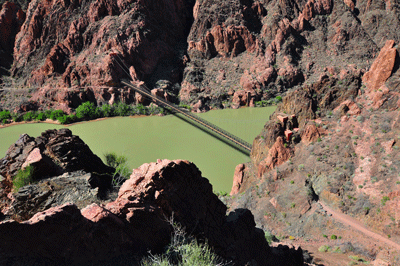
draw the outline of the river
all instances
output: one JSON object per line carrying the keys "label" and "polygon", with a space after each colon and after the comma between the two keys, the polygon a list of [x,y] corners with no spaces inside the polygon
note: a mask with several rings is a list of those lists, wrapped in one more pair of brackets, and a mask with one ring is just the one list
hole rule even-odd
{"label": "river", "polygon": [[[79,136],[89,146],[93,152],[103,159],[103,154],[107,152],[113,152],[124,155],[128,158],[128,166],[133,169],[144,163],[153,162],[159,159],[184,159],[195,163],[205,177],[209,179],[215,191],[221,191],[230,192],[235,165],[251,160],[248,156],[214,137],[173,115],[168,116],[132,117],[117,117],[80,123],[67,126],[74,134]],[[265,107],[263,108],[249,108],[214,110],[200,114],[199,116],[252,144],[254,138],[259,134],[275,107]],[[43,123],[28,123],[1,128],[0,158],[4,156],[9,146],[15,142],[22,133],[35,137],[47,129],[62,128],[66,126]]]}

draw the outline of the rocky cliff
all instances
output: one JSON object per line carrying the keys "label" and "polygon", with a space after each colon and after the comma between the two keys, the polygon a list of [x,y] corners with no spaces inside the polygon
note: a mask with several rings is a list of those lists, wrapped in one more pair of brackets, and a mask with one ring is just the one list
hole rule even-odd
{"label": "rocky cliff", "polygon": [[[9,30],[5,36],[9,36],[8,49],[13,48],[13,66],[8,68],[12,78],[6,78],[4,84],[5,88],[15,88],[14,83],[27,90],[25,101],[37,102],[41,108],[55,107],[70,111],[82,102],[89,100],[99,104],[119,100],[130,103],[136,100],[134,92],[120,85],[120,79],[130,77],[137,81],[145,81],[150,88],[161,87],[166,83],[168,93],[200,110],[211,107],[253,105],[256,101],[272,99],[290,88],[311,85],[319,80],[322,75],[341,76],[353,73],[365,72],[387,39],[400,40],[397,32],[390,29],[399,25],[398,3],[390,1],[353,1],[329,0],[267,1],[239,0],[222,2],[211,0],[185,1],[97,1],[49,2],[39,0],[30,2],[25,16],[22,11],[10,8],[4,3],[2,12],[10,19],[0,21],[1,25],[12,22],[13,27],[1,26]],[[13,106],[11,98],[3,97],[3,106]],[[130,69],[121,68],[121,61]]]}
{"label": "rocky cliff", "polygon": [[[342,251],[345,250],[344,243],[348,242],[357,247],[358,253],[370,261],[376,260],[375,265],[396,265],[400,262],[398,256],[400,237],[398,228],[400,180],[398,176],[399,136],[398,120],[400,95],[398,90],[399,66],[398,50],[395,42],[391,40],[386,42],[368,71],[362,76],[358,73],[340,77],[326,75],[311,86],[306,85],[301,88],[288,93],[260,134],[254,141],[251,156],[252,162],[236,168],[235,176],[239,176],[234,183],[231,194],[235,196],[231,201],[233,208],[248,207],[254,213],[257,224],[276,233],[297,238],[300,242],[306,238],[314,241],[320,246],[327,245]],[[343,217],[345,222],[356,221],[347,228],[343,228],[343,220],[338,220],[328,215],[324,204],[331,206],[335,211],[334,216]],[[330,235],[340,236],[341,241],[322,240]],[[372,242],[365,232],[379,232]],[[307,248],[307,244],[302,243],[303,248]],[[385,260],[388,264],[378,264]]]}

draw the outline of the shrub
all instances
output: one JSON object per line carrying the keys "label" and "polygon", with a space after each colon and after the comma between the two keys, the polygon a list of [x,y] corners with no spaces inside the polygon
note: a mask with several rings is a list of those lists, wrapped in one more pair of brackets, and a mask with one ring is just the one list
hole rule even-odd
{"label": "shrub", "polygon": [[108,166],[112,167],[116,170],[115,171],[113,175],[112,183],[114,187],[118,187],[121,186],[124,181],[129,178],[130,174],[130,171],[126,164],[127,160],[126,156],[121,155],[117,155],[117,154],[113,152],[109,152],[104,154],[105,159]]}
{"label": "shrub", "polygon": [[331,247],[327,245],[322,245],[324,246],[320,246],[318,249],[318,251],[323,252],[327,252],[331,250]]}
{"label": "shrub", "polygon": [[62,124],[69,124],[75,122],[77,119],[76,115],[64,115],[62,116],[57,118],[58,121]]}
{"label": "shrub", "polygon": [[35,120],[42,121],[46,120],[47,116],[46,117],[46,113],[42,112],[39,112],[36,117]]}
{"label": "shrub", "polygon": [[77,107],[76,110],[76,117],[80,119],[92,119],[96,118],[96,108],[93,102],[86,102]]}
{"label": "shrub", "polygon": [[269,245],[273,244],[271,243],[274,242],[279,241],[276,237],[276,236],[267,231],[265,231],[265,238]]}
{"label": "shrub", "polygon": [[6,119],[11,119],[11,115],[10,111],[6,110],[4,110],[0,112],[0,120],[4,121],[2,120]]}
{"label": "shrub", "polygon": [[102,113],[102,116],[107,117],[115,116],[114,115],[113,107],[108,104],[105,104],[100,107],[99,107]]}
{"label": "shrub", "polygon": [[51,112],[50,116],[49,116],[51,120],[56,120],[60,117],[64,116],[66,114],[61,110],[55,110],[51,111]]}
{"label": "shrub", "polygon": [[387,203],[386,202],[390,200],[391,199],[387,196],[385,196],[381,199],[381,203],[383,206]]}
{"label": "shrub", "polygon": [[330,239],[335,240],[337,239],[337,236],[335,235],[331,235]]}
{"label": "shrub", "polygon": [[26,121],[31,121],[35,119],[36,118],[36,114],[35,116],[34,112],[30,111],[26,113],[23,115],[23,120]]}
{"label": "shrub", "polygon": [[171,242],[162,255],[151,255],[140,262],[142,266],[176,265],[185,266],[190,266],[194,265],[199,266],[226,265],[219,256],[212,252],[211,248],[209,247],[207,243],[202,244],[192,237],[187,235],[181,227],[172,221],[169,222],[173,227],[173,234],[171,237]]}
{"label": "shrub", "polygon": [[120,102],[115,106],[114,111],[115,115],[120,116],[127,116],[131,114],[131,107],[125,103],[121,102]]}
{"label": "shrub", "polygon": [[276,104],[277,103],[282,102],[282,97],[280,96],[276,96],[275,99]]}
{"label": "shrub", "polygon": [[14,191],[19,191],[20,188],[33,182],[33,174],[34,170],[33,166],[29,165],[24,169],[19,169],[17,173],[13,179],[13,185]]}

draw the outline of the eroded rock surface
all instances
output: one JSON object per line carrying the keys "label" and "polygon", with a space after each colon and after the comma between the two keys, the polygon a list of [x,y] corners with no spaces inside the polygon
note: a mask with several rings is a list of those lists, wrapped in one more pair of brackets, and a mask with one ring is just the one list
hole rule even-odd
{"label": "eroded rock surface", "polygon": [[208,242],[218,255],[239,265],[244,265],[250,261],[263,265],[303,265],[302,249],[292,249],[285,252],[286,256],[273,254],[266,241],[262,229],[256,229],[253,214],[248,209],[237,209],[226,216],[226,207],[212,191],[212,187],[208,180],[202,177],[200,172],[194,164],[180,160],[173,161],[160,160],[156,163],[145,164],[134,170],[130,178],[122,186],[115,201],[108,203],[105,207],[94,204],[88,206],[80,211],[75,204],[65,204],[36,214],[30,220],[20,223],[13,221],[0,222],[0,230],[4,232],[0,246],[0,251],[3,260],[27,256],[44,258],[64,262],[94,262],[124,254],[143,254],[149,250],[157,252],[169,242],[172,228],[168,220],[172,218],[189,233]]}
{"label": "eroded rock surface", "polygon": [[[85,143],[68,129],[64,128],[59,130],[48,130],[42,133],[41,136],[34,138],[26,134],[21,135],[15,144],[11,145],[6,154],[0,161],[0,174],[2,177],[0,194],[2,201],[1,205],[2,209],[7,207],[7,215],[16,215],[21,219],[25,219],[30,217],[38,211],[59,204],[70,201],[76,202],[80,206],[84,200],[80,200],[76,197],[63,190],[59,196],[57,191],[66,185],[69,181],[62,181],[61,179],[69,179],[68,174],[58,179],[43,181],[24,189],[18,193],[13,198],[7,195],[12,191],[13,185],[13,179],[19,170],[24,169],[29,165],[33,167],[32,174],[32,181],[38,181],[45,178],[49,178],[66,173],[78,171],[83,171],[82,175],[82,182],[71,177],[70,183],[67,188],[75,182],[79,183],[76,188],[77,191],[97,188],[103,191],[111,187],[111,180],[114,169],[105,165],[99,157],[95,155]],[[98,192],[89,192],[87,193],[97,195]],[[13,207],[10,210],[10,203]],[[84,176],[86,172],[88,175]]]}
{"label": "eroded rock surface", "polygon": [[[375,60],[368,72],[350,71],[337,76],[327,74],[321,75],[318,82],[289,92],[265,126],[260,135],[254,140],[251,154],[252,162],[245,164],[245,171],[236,197],[228,202],[234,208],[249,206],[255,217],[256,222],[276,234],[285,234],[294,240],[310,237],[319,243],[317,249],[322,245],[333,246],[329,239],[325,241],[321,235],[338,234],[361,247],[357,252],[372,262],[376,257],[379,264],[381,254],[391,254],[384,258],[393,265],[398,264],[398,249],[394,248],[400,236],[398,231],[399,181],[397,170],[400,166],[398,162],[400,156],[398,144],[400,95],[399,88],[398,50],[395,42],[388,41]],[[386,240],[386,235],[394,240],[392,245],[378,243],[386,248],[376,256],[375,244],[370,238],[353,232],[354,228],[345,229],[322,208],[318,201],[330,206],[338,213],[343,213],[357,220],[372,232],[379,232]],[[290,122],[291,117],[296,117],[298,124]],[[300,245],[311,247],[313,246],[304,242]],[[288,150],[292,151],[289,157],[285,156]],[[325,263],[330,265],[333,261]]]}

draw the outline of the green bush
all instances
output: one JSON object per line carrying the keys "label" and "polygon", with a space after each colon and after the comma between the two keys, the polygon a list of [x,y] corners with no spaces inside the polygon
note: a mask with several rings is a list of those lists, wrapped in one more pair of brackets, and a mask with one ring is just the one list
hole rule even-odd
{"label": "green bush", "polygon": [[98,108],[102,111],[101,112],[103,117],[110,117],[114,116],[114,112],[113,110],[114,108],[108,104],[105,104]]}
{"label": "green bush", "polygon": [[391,199],[387,196],[385,196],[381,199],[381,203],[384,207],[386,203],[386,202],[390,200]]}
{"label": "green bush", "polygon": [[155,266],[164,265],[168,266],[172,265],[187,266],[205,266],[226,265],[219,256],[215,254],[207,244],[208,243],[202,244],[192,237],[186,235],[184,231],[176,224],[172,224],[174,231],[171,237],[171,242],[164,253],[160,255],[151,255],[141,261],[141,266]]}
{"label": "green bush", "polygon": [[6,119],[10,119],[12,118],[11,115],[10,111],[6,110],[4,110],[0,112],[0,120],[4,121],[2,120]]}
{"label": "green bush", "polygon": [[282,97],[280,96],[276,96],[275,99],[276,104],[277,103],[282,102]]}
{"label": "green bush", "polygon": [[127,160],[126,156],[121,155],[117,155],[117,154],[113,152],[109,152],[104,154],[105,160],[107,165],[114,168],[115,170],[114,175],[113,173],[112,186],[117,187],[121,186],[124,181],[129,178],[130,174],[130,171],[126,164]]}
{"label": "green bush", "polygon": [[64,115],[62,116],[57,118],[58,121],[62,124],[69,124],[75,122],[77,120],[76,115]]}
{"label": "green bush", "polygon": [[119,102],[114,108],[114,114],[117,116],[126,116],[130,115],[132,110],[130,106],[125,103],[121,102]]}
{"label": "green bush", "polygon": [[64,116],[66,114],[61,110],[52,110],[49,117],[52,120],[56,120],[60,117]]}
{"label": "green bush", "polygon": [[276,236],[267,231],[265,231],[265,238],[269,245],[273,244],[272,243],[272,242],[276,242],[279,241],[276,237]]}
{"label": "green bush", "polygon": [[82,104],[76,109],[76,117],[79,119],[92,119],[96,118],[96,108],[93,102],[86,102]]}
{"label": "green bush", "polygon": [[133,112],[134,110],[133,114],[144,115],[146,114],[146,110],[144,106],[141,104],[137,104],[134,108]]}
{"label": "green bush", "polygon": [[34,112],[30,111],[26,113],[23,115],[23,120],[26,121],[31,121],[36,119],[36,116]]}
{"label": "green bush", "polygon": [[47,118],[47,116],[45,112],[39,112],[36,117],[35,120],[42,121],[46,120]]}
{"label": "green bush", "polygon": [[19,191],[20,188],[33,182],[33,174],[34,170],[33,166],[29,165],[24,169],[19,169],[17,173],[13,179],[13,185],[14,191]]}

